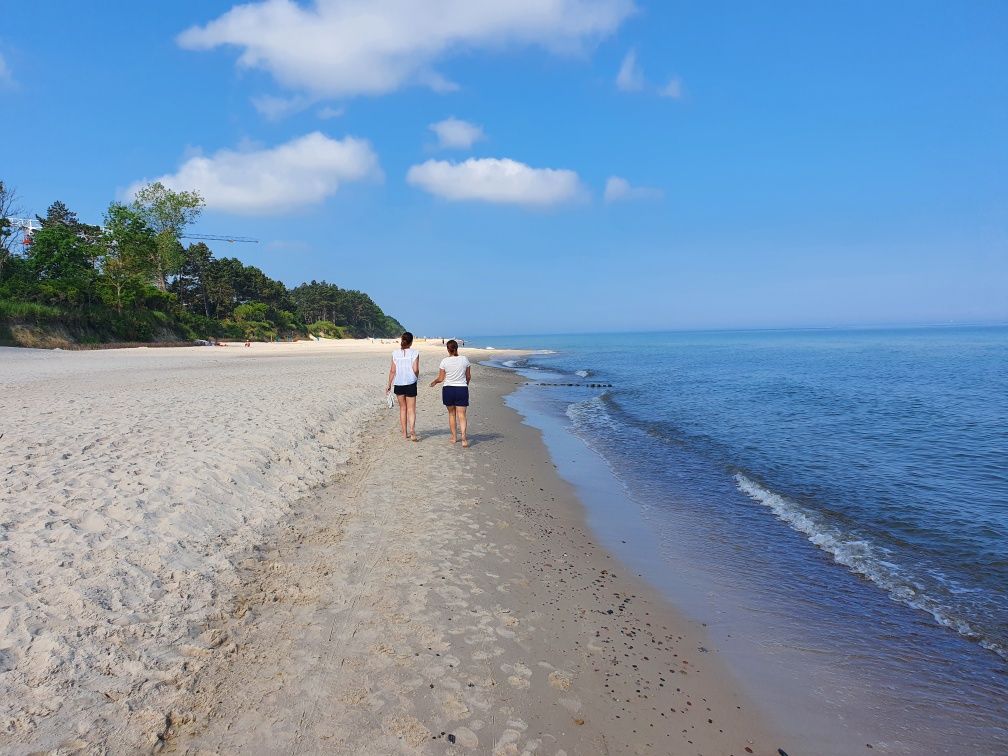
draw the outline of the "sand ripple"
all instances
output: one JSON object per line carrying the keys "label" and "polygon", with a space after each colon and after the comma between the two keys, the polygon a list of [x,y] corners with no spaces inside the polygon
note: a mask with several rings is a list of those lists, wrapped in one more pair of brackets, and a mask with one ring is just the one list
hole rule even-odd
{"label": "sand ripple", "polygon": [[202,653],[228,642],[208,629],[235,581],[233,560],[288,511],[289,502],[335,475],[364,423],[378,412],[385,349],[327,358],[319,345],[291,345],[285,350],[272,346],[72,353],[0,349],[0,738],[0,742],[70,746],[107,720],[165,718],[165,700],[198,667]]}

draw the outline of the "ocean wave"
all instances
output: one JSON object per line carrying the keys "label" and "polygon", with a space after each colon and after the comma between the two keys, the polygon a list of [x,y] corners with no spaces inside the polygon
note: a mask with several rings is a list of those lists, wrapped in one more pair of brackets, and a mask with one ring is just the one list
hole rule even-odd
{"label": "ocean wave", "polygon": [[[988,622],[989,611],[984,605],[983,590],[963,585],[933,566],[908,564],[906,559],[867,535],[840,526],[820,512],[774,492],[741,473],[733,475],[737,490],[768,509],[779,519],[803,535],[814,545],[829,554],[835,561],[884,590],[892,600],[928,614],[938,623],[1008,660],[1008,645],[1001,640],[1003,634]],[[565,410],[574,432],[593,448],[600,437],[614,438],[627,431],[627,423],[623,421],[607,392],[586,400],[569,404]],[[665,442],[670,440],[663,433],[656,437]],[[620,477],[611,461],[610,468]]]}
{"label": "ocean wave", "polygon": [[587,370],[577,370],[574,374],[582,378],[588,378],[591,373],[591,371]]}
{"label": "ocean wave", "polygon": [[604,395],[598,395],[584,401],[571,403],[566,410],[567,417],[571,420],[576,432],[582,433],[593,430],[597,432],[601,430],[614,431],[620,430],[620,424],[607,409]]}
{"label": "ocean wave", "polygon": [[[968,621],[957,616],[955,610],[936,597],[929,594],[924,581],[893,561],[890,550],[873,543],[868,539],[846,531],[827,522],[822,515],[766,488],[738,472],[734,477],[737,488],[748,497],[771,510],[776,517],[807,537],[810,542],[831,555],[834,560],[886,590],[892,599],[913,608],[927,612],[939,623],[1007,659],[1008,649],[987,637]],[[951,583],[942,575],[942,582]]]}

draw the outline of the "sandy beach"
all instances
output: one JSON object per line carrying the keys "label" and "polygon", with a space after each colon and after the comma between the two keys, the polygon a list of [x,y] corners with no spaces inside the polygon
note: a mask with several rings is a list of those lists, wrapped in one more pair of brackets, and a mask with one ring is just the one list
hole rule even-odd
{"label": "sandy beach", "polygon": [[[384,407],[383,390],[391,344],[347,341],[212,348],[79,352],[0,350],[2,493],[0,532],[0,745],[5,751],[172,752],[467,753],[775,753],[787,743],[738,687],[699,624],[687,620],[596,543],[573,491],[556,473],[540,437],[501,401],[518,379],[485,366],[474,369],[470,450],[450,445],[439,390],[426,388],[443,347],[423,344],[417,444],[401,441],[396,413]],[[464,350],[475,363],[488,353]]]}

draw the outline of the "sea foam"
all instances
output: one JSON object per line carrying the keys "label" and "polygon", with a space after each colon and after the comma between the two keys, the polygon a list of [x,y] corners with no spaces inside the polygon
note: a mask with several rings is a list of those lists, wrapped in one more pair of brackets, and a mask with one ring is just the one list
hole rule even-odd
{"label": "sea foam", "polygon": [[[953,609],[927,591],[926,581],[895,562],[891,551],[874,543],[869,539],[847,531],[829,523],[823,515],[759,484],[741,473],[736,473],[734,477],[737,488],[748,497],[771,510],[776,517],[807,537],[811,543],[831,555],[833,559],[887,591],[892,599],[914,608],[928,612],[940,624],[949,628],[1008,659],[1008,650],[987,638],[967,621],[956,616]],[[958,589],[953,582],[931,569],[931,576],[939,576],[950,592],[955,593]]]}

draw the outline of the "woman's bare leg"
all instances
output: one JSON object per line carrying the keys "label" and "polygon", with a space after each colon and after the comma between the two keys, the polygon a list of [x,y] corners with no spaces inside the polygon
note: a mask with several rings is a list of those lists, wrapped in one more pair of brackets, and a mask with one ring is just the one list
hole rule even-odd
{"label": "woman's bare leg", "polygon": [[463,406],[456,407],[457,413],[459,430],[461,437],[463,447],[468,447],[469,443],[467,437],[467,407]]}
{"label": "woman's bare leg", "polygon": [[401,431],[404,439],[408,438],[407,429],[407,397],[400,395],[396,396],[399,406],[399,412]]}
{"label": "woman's bare leg", "polygon": [[409,437],[414,441],[418,440],[415,430],[416,410],[416,397],[406,397],[407,411],[407,421],[409,429]]}
{"label": "woman's bare leg", "polygon": [[450,432],[450,439],[452,444],[457,443],[456,424],[456,407],[452,406],[447,407],[448,417],[448,421]]}

